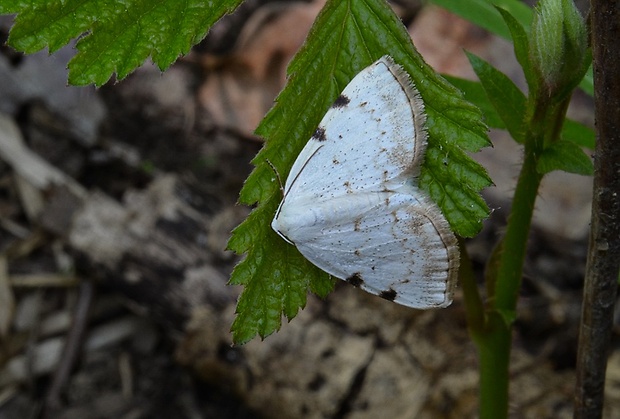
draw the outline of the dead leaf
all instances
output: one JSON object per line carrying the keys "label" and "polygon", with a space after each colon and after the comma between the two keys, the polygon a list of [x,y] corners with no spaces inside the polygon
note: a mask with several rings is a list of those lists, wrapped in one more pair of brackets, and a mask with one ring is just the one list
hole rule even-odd
{"label": "dead leaf", "polygon": [[464,49],[475,53],[485,51],[490,37],[487,32],[467,21],[439,7],[429,6],[422,9],[409,31],[415,46],[424,58],[426,62],[438,72],[470,79],[477,79],[465,54]]}
{"label": "dead leaf", "polygon": [[209,112],[217,125],[233,129],[250,136],[273,104],[273,100],[286,82],[286,66],[303,43],[311,26],[324,3],[324,0],[318,0],[310,4],[301,2],[287,3],[270,3],[261,8],[248,20],[239,37],[233,55],[223,58],[206,57],[202,62],[208,72],[208,79],[199,92],[199,101]]}

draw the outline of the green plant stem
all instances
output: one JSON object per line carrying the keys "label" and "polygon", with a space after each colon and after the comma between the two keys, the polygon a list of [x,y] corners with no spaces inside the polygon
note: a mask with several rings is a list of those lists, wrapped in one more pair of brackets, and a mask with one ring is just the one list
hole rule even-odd
{"label": "green plant stem", "polygon": [[542,176],[536,172],[537,153],[526,151],[526,155],[515,193],[513,206],[503,243],[497,277],[495,298],[491,297],[485,332],[474,338],[478,345],[480,358],[480,419],[498,419],[507,417],[508,410],[509,364],[511,345],[511,327],[520,286],[527,241],[537,192]]}
{"label": "green plant stem", "polygon": [[526,145],[525,158],[514,195],[512,211],[509,218],[506,232],[503,242],[503,248],[498,269],[495,300],[493,305],[496,310],[511,322],[514,315],[519,292],[527,244],[536,197],[542,176],[536,171],[537,159],[541,152],[537,148]]}
{"label": "green plant stem", "polygon": [[479,369],[480,377],[480,419],[501,419],[507,417],[508,409],[509,360],[511,345],[511,329],[497,312],[490,312],[487,316],[487,330],[484,334],[473,336],[478,348],[480,363]]}
{"label": "green plant stem", "polygon": [[[550,135],[548,138],[552,143],[559,140],[561,136],[561,133],[565,118],[561,118],[557,118],[553,121],[552,130],[550,130]],[[557,105],[558,106],[556,115],[566,115],[571,99],[572,95],[568,95],[568,97]]]}
{"label": "green plant stem", "polygon": [[489,295],[489,305],[487,311],[487,322],[484,332],[473,336],[479,350],[480,360],[480,419],[497,419],[506,418],[508,413],[509,363],[511,344],[511,329],[515,314],[533,211],[538,190],[542,177],[536,170],[538,158],[544,149],[544,127],[553,117],[564,117],[560,113],[548,114],[552,111],[544,97],[538,97],[535,103],[534,111],[529,119],[528,130],[526,135],[524,161],[515,191],[511,213],[508,222],[506,233],[501,244],[499,259],[495,280],[495,285],[487,288],[495,291],[495,295]]}

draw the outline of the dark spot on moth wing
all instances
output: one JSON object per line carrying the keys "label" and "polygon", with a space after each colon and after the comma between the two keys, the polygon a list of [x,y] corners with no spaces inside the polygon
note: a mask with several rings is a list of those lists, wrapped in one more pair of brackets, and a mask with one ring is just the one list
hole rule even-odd
{"label": "dark spot on moth wing", "polygon": [[382,291],[379,295],[380,297],[390,301],[394,301],[397,295],[396,291],[392,289],[390,289],[388,290]]}
{"label": "dark spot on moth wing", "polygon": [[[391,214],[393,218],[395,223],[398,223],[400,221],[400,217],[398,216],[398,212],[395,210],[391,212]],[[406,240],[407,239],[406,237],[402,240]]]}
{"label": "dark spot on moth wing", "polygon": [[356,287],[360,287],[364,282],[359,272],[355,273],[346,279],[347,282]]}
{"label": "dark spot on moth wing", "polygon": [[354,192],[349,181],[345,181],[343,184],[343,185],[346,189],[346,193],[349,194],[353,193]]}
{"label": "dark spot on moth wing", "polygon": [[360,218],[358,218],[354,220],[354,231],[356,231],[356,232],[361,230],[361,225],[362,219]]}
{"label": "dark spot on moth wing", "polygon": [[334,102],[332,105],[332,108],[340,108],[345,107],[350,103],[350,99],[346,96],[341,94]]}
{"label": "dark spot on moth wing", "polygon": [[321,142],[326,141],[325,130],[325,128],[319,126],[315,131],[312,137],[310,138]]}

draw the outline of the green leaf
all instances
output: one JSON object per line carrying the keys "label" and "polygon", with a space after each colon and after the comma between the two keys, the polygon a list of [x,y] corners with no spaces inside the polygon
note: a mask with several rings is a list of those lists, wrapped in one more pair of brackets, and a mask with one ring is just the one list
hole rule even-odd
{"label": "green leaf", "polygon": [[565,119],[561,136],[565,140],[570,141],[582,147],[585,147],[593,150],[595,146],[595,134],[593,129],[573,120]]}
{"label": "green leaf", "polygon": [[240,195],[240,202],[250,205],[260,203],[248,219],[233,231],[228,247],[238,253],[247,253],[246,257],[234,270],[230,283],[244,285],[237,310],[238,314],[232,328],[234,341],[241,344],[256,335],[264,337],[279,329],[282,313],[290,320],[305,303],[306,287],[322,296],[331,290],[333,283],[329,276],[306,261],[296,248],[286,243],[271,230],[270,224],[282,197],[276,175],[267,162],[272,163],[284,178],[326,111],[346,85],[357,73],[383,55],[389,55],[409,72],[426,104],[429,143],[419,182],[441,208],[454,230],[460,235],[471,236],[479,231],[482,221],[488,214],[488,209],[478,192],[491,183],[483,168],[466,155],[466,151],[476,151],[489,144],[480,111],[463,99],[461,93],[429,68],[414,49],[406,29],[383,0],[330,0],[323,8],[304,46],[288,66],[289,82],[278,97],[275,105],[259,126],[256,133],[267,139],[266,145],[252,162],[257,166],[245,183]]}
{"label": "green leaf", "polygon": [[534,17],[530,37],[530,59],[539,79],[539,85],[545,89],[545,95],[557,102],[564,100],[583,79],[591,64],[591,53],[588,43],[587,29],[584,21],[572,0],[541,0],[538,4]]}
{"label": "green leaf", "polygon": [[181,55],[188,53],[191,47],[203,39],[212,24],[225,14],[234,10],[243,0],[222,0],[217,2],[164,0],[39,0],[28,1],[9,0],[0,7],[0,13],[17,13],[15,24],[10,33],[9,46],[31,54],[47,46],[52,53],[75,38],[87,33],[77,44],[78,53],[69,64],[69,80],[71,84],[82,85],[93,83],[98,86],[108,81],[114,71],[121,80],[140,65],[150,56],[155,64],[163,71]]}
{"label": "green leaf", "polygon": [[549,147],[544,150],[537,164],[537,171],[541,174],[545,174],[555,170],[559,170],[582,175],[593,175],[593,165],[592,161],[583,151],[579,146],[572,142],[561,140],[554,143]]}
{"label": "green leaf", "polygon": [[540,1],[534,15],[531,33],[531,48],[530,52],[533,65],[544,82],[550,83],[558,78],[559,68],[563,54],[563,32],[561,0],[552,0],[548,1]]}
{"label": "green leaf", "polygon": [[593,69],[591,64],[579,85],[580,88],[585,92],[591,96],[593,96]]}
{"label": "green leaf", "polygon": [[522,24],[517,21],[508,11],[499,8],[497,9],[504,20],[510,31],[514,46],[515,55],[523,71],[526,78],[529,90],[534,92],[537,88],[537,79],[532,66],[529,55],[529,41],[528,36]]}
{"label": "green leaf", "polygon": [[476,105],[482,112],[484,116],[484,120],[487,125],[492,128],[502,129],[506,129],[506,126],[490,101],[481,83],[477,81],[468,80],[448,75],[442,75],[446,79],[463,93],[466,100]]}
{"label": "green leaf", "polygon": [[433,3],[444,8],[461,17],[493,33],[506,39],[510,39],[510,32],[496,8],[500,8],[507,11],[523,26],[528,27],[531,20],[532,11],[527,5],[520,1],[516,0],[471,0],[465,1],[443,0],[429,0],[429,3]]}
{"label": "green leaf", "polygon": [[467,53],[468,58],[485,91],[490,101],[515,141],[522,143],[524,138],[524,122],[527,100],[525,96],[513,82],[504,74],[480,58],[470,53]]}
{"label": "green leaf", "polygon": [[[502,129],[507,129],[495,108],[491,103],[481,83],[479,82],[468,80],[446,75],[445,78],[451,83],[463,92],[465,99],[476,105],[483,113],[486,122],[491,128]],[[564,122],[561,135],[564,140],[570,141],[580,146],[594,149],[595,141],[595,134],[593,129],[573,120],[567,119]]]}
{"label": "green leaf", "polygon": [[[512,29],[509,23],[502,20],[499,9],[506,12],[519,24],[527,31],[530,27],[533,13],[531,8],[524,2],[519,0],[473,0],[465,1],[443,0],[428,0],[429,3],[433,3],[440,6],[490,32],[506,39],[512,39]],[[583,90],[591,96],[593,95],[593,77],[592,68],[590,67],[581,81],[579,85]]]}

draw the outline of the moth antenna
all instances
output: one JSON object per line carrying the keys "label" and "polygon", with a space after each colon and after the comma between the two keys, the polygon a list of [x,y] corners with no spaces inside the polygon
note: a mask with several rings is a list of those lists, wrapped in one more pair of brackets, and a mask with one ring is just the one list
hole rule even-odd
{"label": "moth antenna", "polygon": [[282,194],[283,197],[284,195],[284,187],[280,176],[278,171],[274,165],[267,159],[266,160],[267,164],[269,165],[275,174],[279,184],[279,188]]}

